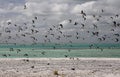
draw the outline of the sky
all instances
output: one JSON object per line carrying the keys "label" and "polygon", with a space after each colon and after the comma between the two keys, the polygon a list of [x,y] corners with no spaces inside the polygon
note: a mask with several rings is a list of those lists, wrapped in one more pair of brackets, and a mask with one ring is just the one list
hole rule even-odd
{"label": "sky", "polygon": [[[55,42],[64,43],[68,43],[72,41],[74,43],[120,43],[120,41],[118,41],[116,42],[117,39],[120,40],[120,37],[114,34],[120,34],[120,26],[115,27],[113,21],[116,21],[117,25],[118,23],[119,25],[120,17],[115,16],[120,14],[120,4],[119,6],[120,0],[0,0],[0,43],[34,43],[32,42],[42,43],[49,40],[53,43]],[[40,32],[30,35],[26,35],[26,37],[20,36],[23,34],[32,32],[31,31],[31,29],[33,29],[32,25],[33,25],[35,25],[34,30],[38,30]],[[54,29],[54,30],[49,32],[49,29],[54,27],[52,26],[54,26],[58,28],[60,23],[61,24],[63,25],[63,28],[59,30],[64,34],[60,34],[58,30]],[[92,32],[96,32],[98,31],[99,32],[99,36],[93,36]],[[85,15],[86,20],[83,19],[83,15],[81,13],[82,9],[86,15],[86,17]],[[22,26],[23,30],[24,31],[18,32],[18,28]],[[68,38],[62,36],[65,35],[72,35],[72,37]],[[5,30],[11,30],[11,32],[10,33],[6,33]],[[30,37],[36,37],[37,41],[35,41]],[[94,28],[93,24],[97,25],[97,29],[94,29]],[[33,24],[31,20],[35,20],[35,23]],[[84,24],[85,26],[83,29],[81,24]],[[55,39],[59,37],[59,36],[61,37],[60,40]],[[48,38],[43,37],[48,34]],[[52,34],[56,35],[53,37],[50,35]],[[74,25],[75,22],[79,23],[76,25]],[[24,9],[24,5],[26,5],[26,9]],[[11,22],[10,26],[9,24],[8,26],[8,22]],[[34,17],[37,17],[37,20],[34,19]],[[73,20],[72,21],[70,24],[69,20]],[[16,27],[15,28],[15,23],[18,26]],[[77,36],[80,39],[76,39]],[[91,33],[86,33],[89,31]],[[103,37],[107,38],[105,39],[105,41]],[[104,41],[100,41],[100,39],[102,40]],[[113,30],[114,28],[114,31],[110,31]],[[92,16],[95,15],[95,17]],[[99,19],[99,21],[96,20]],[[75,34],[78,33],[78,35]],[[27,25],[24,24],[26,23]],[[102,11],[103,9],[103,13]],[[27,26],[27,30],[26,28]]]}

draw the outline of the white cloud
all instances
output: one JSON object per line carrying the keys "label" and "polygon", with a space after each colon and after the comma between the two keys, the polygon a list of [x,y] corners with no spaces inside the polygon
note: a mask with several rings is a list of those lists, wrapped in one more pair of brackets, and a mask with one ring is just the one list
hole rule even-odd
{"label": "white cloud", "polygon": [[95,4],[95,1],[90,1],[92,2],[87,2],[83,4],[78,4],[73,8],[72,13],[80,13],[82,9],[83,10],[85,11],[85,12],[89,10],[90,12],[90,10],[94,10],[93,7],[94,9],[93,5]]}
{"label": "white cloud", "polygon": [[[59,13],[57,14],[64,12],[66,12],[68,10],[69,6],[68,4],[53,4],[52,8],[51,6],[52,9],[50,9],[54,12]],[[63,7],[64,7],[64,8],[63,9]]]}

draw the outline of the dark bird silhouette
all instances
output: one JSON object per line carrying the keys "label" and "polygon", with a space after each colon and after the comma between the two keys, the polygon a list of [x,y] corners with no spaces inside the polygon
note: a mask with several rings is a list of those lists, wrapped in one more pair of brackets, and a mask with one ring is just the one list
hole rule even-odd
{"label": "dark bird silhouette", "polygon": [[68,57],[68,55],[63,55],[66,57]]}
{"label": "dark bird silhouette", "polygon": [[79,39],[78,35],[77,37],[76,35],[76,39]]}
{"label": "dark bird silhouette", "polygon": [[104,12],[103,8],[101,11]]}
{"label": "dark bird silhouette", "polygon": [[86,26],[84,24],[80,24],[82,25],[82,29],[83,28]]}
{"label": "dark bird silhouette", "polygon": [[95,30],[96,28],[97,30],[97,25],[95,24],[93,24]]}
{"label": "dark bird silhouette", "polygon": [[6,23],[9,25],[12,24],[10,21]]}
{"label": "dark bird silhouette", "polygon": [[32,35],[34,33],[34,29],[31,29]]}
{"label": "dark bird silhouette", "polygon": [[55,39],[60,40],[61,37],[59,36]]}
{"label": "dark bird silhouette", "polygon": [[102,17],[100,14],[99,17]]}
{"label": "dark bird silhouette", "polygon": [[40,31],[36,30],[35,29],[35,33],[38,33]]}
{"label": "dark bird silhouette", "polygon": [[82,9],[81,12],[82,15],[84,13]]}
{"label": "dark bird silhouette", "polygon": [[54,34],[49,34],[52,35],[54,38]]}
{"label": "dark bird silhouette", "polygon": [[62,31],[58,31],[61,33],[62,35]]}
{"label": "dark bird silhouette", "polygon": [[118,34],[113,34],[118,37],[120,36],[119,34]]}
{"label": "dark bird silhouette", "polygon": [[34,18],[37,20],[37,19],[36,15]]}
{"label": "dark bird silhouette", "polygon": [[37,41],[37,39],[33,36],[31,36],[32,39]]}
{"label": "dark bird silhouette", "polygon": [[64,25],[60,24],[60,27],[63,28],[63,26]]}
{"label": "dark bird silhouette", "polygon": [[24,23],[24,25],[27,25],[27,23]]}
{"label": "dark bird silhouette", "polygon": [[117,15],[116,13],[115,17],[119,17],[118,13]]}
{"label": "dark bird silhouette", "polygon": [[10,48],[9,51],[14,51],[14,49],[12,48]]}
{"label": "dark bird silhouette", "polygon": [[55,28],[54,24],[53,27],[54,28]]}
{"label": "dark bird silhouette", "polygon": [[24,54],[24,56],[30,56],[28,54]]}
{"label": "dark bird silhouette", "polygon": [[116,27],[117,23],[116,21],[113,21],[114,26]]}
{"label": "dark bird silhouette", "polygon": [[69,23],[73,22],[71,21],[73,20],[69,19]]}
{"label": "dark bird silhouette", "polygon": [[94,18],[97,16],[93,15]]}
{"label": "dark bird silhouette", "polygon": [[90,31],[87,31],[87,33],[90,33]]}
{"label": "dark bird silhouette", "polygon": [[11,30],[9,28],[5,28],[5,32],[7,33],[11,33]]}
{"label": "dark bird silhouette", "polygon": [[45,39],[46,38],[49,36],[45,35]]}
{"label": "dark bird silhouette", "polygon": [[6,56],[8,55],[4,54],[1,56],[8,57]]}
{"label": "dark bird silhouette", "polygon": [[111,31],[116,31],[113,29],[111,29]]}
{"label": "dark bird silhouette", "polygon": [[74,25],[77,25],[78,23],[79,22],[75,22]]}
{"label": "dark bird silhouette", "polygon": [[35,25],[32,25],[33,28],[35,28]]}
{"label": "dark bird silhouette", "polygon": [[105,41],[107,39],[104,37],[102,37],[103,41]]}
{"label": "dark bird silhouette", "polygon": [[78,32],[76,32],[76,35],[78,35]]}
{"label": "dark bird silhouette", "polygon": [[86,20],[86,19],[83,15],[83,19]]}
{"label": "dark bird silhouette", "polygon": [[24,9],[27,9],[27,7],[28,6],[24,5]]}
{"label": "dark bird silhouette", "polygon": [[21,34],[21,36],[25,37],[26,35],[25,34]]}
{"label": "dark bird silhouette", "polygon": [[20,25],[18,28],[18,32],[23,31],[22,27]]}
{"label": "dark bird silhouette", "polygon": [[120,25],[120,23],[117,23],[118,28]]}
{"label": "dark bird silhouette", "polygon": [[21,50],[22,49],[17,49],[17,53],[19,53]]}
{"label": "dark bird silhouette", "polygon": [[112,19],[113,19],[113,17],[109,17]]}
{"label": "dark bird silhouette", "polygon": [[0,33],[0,36],[2,36],[2,33]]}
{"label": "dark bird silhouette", "polygon": [[11,39],[12,37],[13,36],[8,36],[8,39]]}
{"label": "dark bird silhouette", "polygon": [[18,27],[16,26],[18,25],[14,24],[15,27]]}
{"label": "dark bird silhouette", "polygon": [[35,23],[34,19],[33,21],[32,19],[32,23]]}
{"label": "dark bird silhouette", "polygon": [[52,31],[54,29],[50,28],[49,30]]}
{"label": "dark bird silhouette", "polygon": [[117,38],[115,38],[115,42],[118,42],[120,40]]}
{"label": "dark bird silhouette", "polygon": [[93,35],[98,36],[99,32],[92,32]]}
{"label": "dark bird silhouette", "polygon": [[83,10],[81,10],[81,14],[84,16],[86,16],[86,12],[85,14]]}
{"label": "dark bird silhouette", "polygon": [[99,41],[102,41],[102,38],[98,38]]}
{"label": "dark bird silhouette", "polygon": [[44,51],[40,53],[43,55],[45,55],[46,52]]}
{"label": "dark bird silhouette", "polygon": [[98,21],[99,21],[99,19],[95,19]]}

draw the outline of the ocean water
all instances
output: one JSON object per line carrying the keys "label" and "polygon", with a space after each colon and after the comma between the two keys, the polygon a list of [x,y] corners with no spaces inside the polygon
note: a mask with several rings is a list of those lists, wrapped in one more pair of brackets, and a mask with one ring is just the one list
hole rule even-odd
{"label": "ocean water", "polygon": [[1,44],[0,47],[0,58],[51,58],[49,57],[53,58],[57,58],[72,57],[101,57],[116,58],[120,58],[120,44],[93,44],[90,48],[91,44],[43,44],[27,45],[22,45],[6,44]]}

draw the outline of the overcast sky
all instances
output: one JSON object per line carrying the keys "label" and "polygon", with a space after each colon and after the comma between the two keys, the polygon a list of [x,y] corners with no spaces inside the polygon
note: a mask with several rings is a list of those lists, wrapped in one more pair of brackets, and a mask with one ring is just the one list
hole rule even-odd
{"label": "overcast sky", "polygon": [[[120,37],[116,36],[113,35],[116,34],[120,34],[120,26],[114,27],[114,25],[113,21],[115,21],[118,23],[120,23],[120,17],[115,17],[116,14],[120,15],[120,0],[0,0],[0,33],[2,33],[0,37],[0,42],[5,44],[6,40],[10,43],[16,42],[31,43],[31,39],[30,38],[31,36],[35,36],[38,40],[37,43],[42,42],[46,39],[42,36],[46,35],[48,30],[54,26],[52,25],[58,26],[59,24],[63,24],[63,29],[61,29],[62,33],[68,35],[72,35],[73,37],[66,39],[67,38],[62,38],[59,41],[60,42],[67,42],[71,41],[75,43],[99,43],[100,41],[97,39],[100,38],[105,37],[106,39],[107,40],[101,42],[103,43],[120,43],[120,41],[118,42],[114,42],[116,41],[116,37],[119,41],[120,39]],[[32,27],[32,22],[31,22],[34,18],[36,15],[38,18],[35,22],[36,27],[33,29],[39,30],[39,33],[29,36],[24,37],[20,36],[20,35],[30,31]],[[27,24],[26,26],[29,28],[21,32],[17,33],[17,29],[14,25],[16,24],[20,26],[24,27],[24,23],[28,23]],[[57,35],[60,35],[62,37],[58,32],[54,30],[54,31],[50,33],[54,33],[56,36],[54,39],[52,36],[47,36],[50,38],[51,42],[58,42],[58,41],[57,39],[56,41]],[[86,20],[83,19],[81,13],[80,15],[82,9],[86,14]],[[97,32],[95,31],[99,31],[99,36],[94,36],[93,37],[92,32]],[[6,33],[4,32],[5,28],[9,28],[11,31],[11,33]],[[93,24],[95,24],[99,27],[96,29],[94,29]],[[85,28],[83,29],[81,28],[81,24],[85,24]],[[76,39],[76,33],[77,31],[79,35],[78,34],[79,39]],[[9,22],[13,23],[9,25],[6,24]],[[78,22],[78,25],[74,25],[75,22]],[[9,39],[8,41],[9,36],[12,36],[12,39]],[[69,19],[73,20],[71,21],[73,22],[69,23]],[[24,9],[24,5],[26,5],[26,9]],[[97,16],[94,19],[93,15]],[[87,33],[87,31],[90,31],[91,33]],[[15,35],[18,34],[19,38]],[[114,29],[114,31],[111,31],[111,29]],[[98,19],[99,19],[99,21],[95,20]],[[113,19],[111,18],[109,17],[113,17]],[[101,11],[104,10],[104,12]]]}

